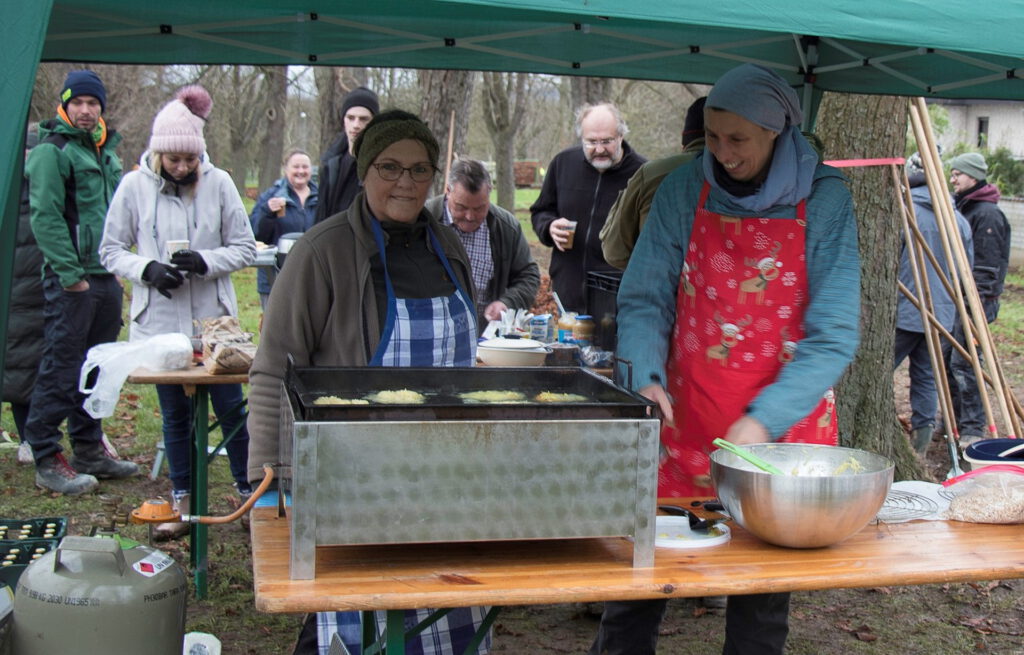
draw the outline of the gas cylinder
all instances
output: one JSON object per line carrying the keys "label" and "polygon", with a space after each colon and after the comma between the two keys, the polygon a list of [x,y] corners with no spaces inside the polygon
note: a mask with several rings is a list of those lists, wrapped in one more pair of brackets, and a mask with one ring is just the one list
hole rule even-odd
{"label": "gas cylinder", "polygon": [[53,655],[57,653],[73,653],[77,655],[108,655],[112,653],[146,653],[150,655],[181,655],[183,647],[187,585],[187,575],[172,558],[160,551],[121,537],[105,538],[69,536],[64,538],[58,548],[45,554],[27,567],[18,581],[14,602],[13,652],[22,655]]}

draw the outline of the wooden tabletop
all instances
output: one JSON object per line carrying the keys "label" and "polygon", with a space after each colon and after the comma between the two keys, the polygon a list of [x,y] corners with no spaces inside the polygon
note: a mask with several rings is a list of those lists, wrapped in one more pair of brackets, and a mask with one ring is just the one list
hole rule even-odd
{"label": "wooden tabletop", "polygon": [[839,545],[808,551],[767,545],[731,522],[732,538],[727,544],[701,549],[657,549],[655,567],[632,569],[632,544],[623,538],[557,540],[420,545],[342,546],[317,548],[316,579],[292,581],[289,576],[289,520],[276,518],[276,508],[254,508],[251,523],[256,608],[266,612],[296,612],[488,605],[542,604],[665,597],[706,596],[749,593],[973,581],[1024,577],[1024,527],[933,521],[870,525]]}
{"label": "wooden tabletop", "polygon": [[186,385],[235,384],[248,382],[248,373],[226,374],[213,375],[209,373],[205,367],[200,364],[194,364],[188,368],[162,371],[152,371],[143,367],[137,368],[128,376],[127,381],[131,383],[146,384],[179,384]]}

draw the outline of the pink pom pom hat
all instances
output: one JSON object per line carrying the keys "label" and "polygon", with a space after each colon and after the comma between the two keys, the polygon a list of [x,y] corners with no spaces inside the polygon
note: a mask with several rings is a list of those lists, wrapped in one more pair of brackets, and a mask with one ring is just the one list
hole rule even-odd
{"label": "pink pom pom hat", "polygon": [[212,107],[212,100],[208,92],[200,85],[189,85],[177,91],[176,98],[163,107],[154,119],[149,147],[150,152],[191,154],[202,155],[206,149],[203,131],[206,119]]}

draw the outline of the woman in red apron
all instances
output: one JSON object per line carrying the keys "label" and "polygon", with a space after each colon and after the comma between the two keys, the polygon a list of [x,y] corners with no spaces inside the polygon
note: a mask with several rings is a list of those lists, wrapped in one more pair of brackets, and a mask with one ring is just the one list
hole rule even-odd
{"label": "woman in red apron", "polygon": [[[659,496],[714,496],[708,467],[713,438],[721,437],[738,444],[779,440],[831,444],[838,442],[832,386],[852,358],[857,343],[859,306],[859,257],[852,201],[839,172],[818,162],[818,155],[798,130],[802,117],[795,91],[780,76],[763,67],[746,63],[723,76],[709,94],[705,111],[706,151],[692,162],[677,168],[661,183],[621,284],[618,299],[618,355],[632,363],[637,391],[657,403],[663,415]],[[782,653],[788,631],[788,593],[733,596],[728,598],[725,655],[773,655]],[[665,600],[607,604],[593,654],[653,655]]]}

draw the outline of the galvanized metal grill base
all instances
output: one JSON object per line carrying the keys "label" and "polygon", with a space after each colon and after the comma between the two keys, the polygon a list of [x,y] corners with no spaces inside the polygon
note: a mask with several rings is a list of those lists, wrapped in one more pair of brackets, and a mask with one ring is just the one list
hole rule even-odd
{"label": "galvanized metal grill base", "polygon": [[634,538],[634,567],[653,566],[658,452],[658,420],[649,419],[566,420],[406,421],[312,422],[297,420],[287,399],[284,403],[285,423],[292,434],[291,578],[314,579],[316,546],[626,536]]}

